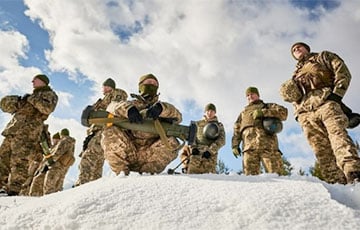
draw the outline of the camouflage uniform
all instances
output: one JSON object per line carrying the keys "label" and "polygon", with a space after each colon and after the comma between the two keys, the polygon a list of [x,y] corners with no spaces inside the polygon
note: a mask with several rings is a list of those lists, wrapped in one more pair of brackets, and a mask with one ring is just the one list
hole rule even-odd
{"label": "camouflage uniform", "polygon": [[[211,119],[207,119],[205,115],[202,119],[196,122],[197,130],[195,144],[191,146],[186,145],[183,149],[182,153],[180,158],[183,163],[183,172],[190,174],[212,173],[216,173],[216,169],[217,161],[218,151],[221,147],[225,145],[225,133],[223,125],[221,122],[219,122],[216,116]],[[204,127],[210,123],[216,123],[219,128],[219,136],[215,140],[211,140],[205,137],[203,133]],[[211,154],[209,158],[204,157],[203,153],[207,151]],[[200,153],[194,154],[193,149],[199,150]]]}
{"label": "camouflage uniform", "polygon": [[278,146],[278,140],[276,134],[268,134],[265,130],[262,124],[262,119],[254,119],[253,116],[254,111],[261,110],[263,114],[263,117],[274,117],[283,121],[287,119],[287,109],[284,107],[274,103],[265,103],[261,99],[251,103],[245,107],[238,117],[234,125],[234,131],[232,139],[232,148],[237,148],[242,141],[243,163],[243,168],[245,175],[256,175],[260,174],[260,163],[261,161],[267,173],[275,173],[282,174],[283,163],[281,153]]}
{"label": "camouflage uniform", "polygon": [[[76,186],[101,178],[103,169],[104,161],[104,154],[100,144],[102,130],[102,126],[97,126],[93,124],[87,131],[88,135],[84,142],[83,151],[80,155],[81,159],[79,166],[79,177],[75,185]],[[118,101],[126,100],[128,96],[124,90],[120,89],[115,89],[110,92],[105,94],[104,98],[98,100],[93,106],[94,111],[102,110],[106,110],[106,108],[110,103],[112,101]]]}
{"label": "camouflage uniform", "polygon": [[[42,157],[42,151],[40,145],[40,136],[44,126],[43,122],[47,119],[50,113],[53,112],[56,106],[58,98],[54,91],[47,85],[46,86],[34,88],[33,93],[24,97],[12,96],[7,96],[1,99],[1,108],[4,112],[8,112],[14,114],[12,119],[7,125],[2,134],[5,138],[1,147],[1,159],[10,159],[9,163],[6,167],[11,170],[8,179],[8,195],[18,195],[22,189],[27,190],[23,186],[29,176],[29,171],[31,171],[31,167],[41,161]],[[6,175],[1,175],[0,178],[6,177]]]}
{"label": "camouflage uniform", "polygon": [[[102,134],[101,145],[104,151],[105,158],[108,162],[113,172],[117,175],[123,171],[127,176],[131,170],[141,173],[161,173],[169,163],[177,157],[177,148],[179,144],[178,140],[174,137],[166,137],[167,143],[163,142],[158,134],[147,133],[139,131],[125,130],[113,125],[104,129]],[[158,95],[146,96],[131,94],[135,99],[131,101],[113,102],[108,106],[107,111],[120,118],[127,118],[131,121],[129,114],[129,110],[136,110],[139,116],[143,118],[147,117],[147,113],[153,105],[158,105],[162,107],[162,111],[159,118],[172,118],[178,125],[182,120],[182,115],[174,106],[168,103],[158,101]],[[143,80],[148,78],[157,79],[151,74],[142,77],[139,83],[141,90]],[[152,91],[152,93],[157,93]]]}
{"label": "camouflage uniform", "polygon": [[[360,177],[360,162],[355,145],[347,133],[348,119],[344,113],[339,103],[348,88],[351,79],[351,75],[343,60],[337,55],[328,51],[324,51],[320,53],[309,53],[303,58],[299,60],[292,78],[302,95],[298,100],[291,101],[294,107],[296,120],[299,122],[309,143],[312,148],[319,163],[321,173],[327,183],[351,183],[354,178],[353,173],[357,173]],[[339,100],[333,100],[334,94]],[[286,91],[286,89],[281,88],[281,90]]]}
{"label": "camouflage uniform", "polygon": [[[51,150],[52,159],[56,162],[52,164],[48,164],[45,158],[43,166],[34,178],[33,182],[30,189],[30,196],[39,196],[56,192],[61,191],[63,186],[65,176],[69,168],[75,161],[74,155],[75,143],[75,139],[67,135],[63,135],[58,143]],[[43,188],[43,190],[40,189]]]}

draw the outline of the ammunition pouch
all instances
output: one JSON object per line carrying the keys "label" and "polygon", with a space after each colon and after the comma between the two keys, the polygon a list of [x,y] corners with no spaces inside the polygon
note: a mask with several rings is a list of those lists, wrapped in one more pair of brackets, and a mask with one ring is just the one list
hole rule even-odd
{"label": "ammunition pouch", "polygon": [[58,161],[59,162],[65,167],[69,167],[74,164],[75,160],[75,157],[69,154],[67,154],[63,155],[60,159],[59,157]]}

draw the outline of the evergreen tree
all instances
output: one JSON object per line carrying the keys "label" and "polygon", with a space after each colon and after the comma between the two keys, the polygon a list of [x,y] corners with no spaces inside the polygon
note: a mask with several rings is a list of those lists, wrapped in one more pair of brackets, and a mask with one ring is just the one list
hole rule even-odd
{"label": "evergreen tree", "polygon": [[282,155],[283,164],[283,168],[281,173],[279,174],[282,176],[290,176],[293,169],[294,169],[290,162],[283,156]]}
{"label": "evergreen tree", "polygon": [[307,176],[307,175],[304,170],[300,167],[299,172],[298,170],[298,175],[303,176]]}
{"label": "evergreen tree", "polygon": [[225,175],[229,174],[229,170],[230,170],[228,166],[225,165],[224,160],[223,162],[220,158],[217,163],[216,169],[216,173],[219,174],[227,174]]}

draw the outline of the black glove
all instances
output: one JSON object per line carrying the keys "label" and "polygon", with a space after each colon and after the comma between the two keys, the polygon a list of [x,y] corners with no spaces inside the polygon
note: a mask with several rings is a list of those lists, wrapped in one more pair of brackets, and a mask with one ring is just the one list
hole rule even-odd
{"label": "black glove", "polygon": [[146,117],[154,119],[157,119],[163,110],[161,103],[157,102],[159,103],[157,103],[153,105],[148,108],[146,113]]}
{"label": "black glove", "polygon": [[193,148],[191,152],[192,155],[199,155],[200,152],[197,148]]}
{"label": "black glove", "polygon": [[209,159],[211,156],[211,155],[209,151],[205,151],[202,155],[202,159],[203,158]]}
{"label": "black glove", "polygon": [[332,93],[327,97],[327,100],[331,100],[336,102],[341,103],[342,97],[336,94]]}
{"label": "black glove", "polygon": [[142,123],[143,119],[137,108],[135,106],[131,107],[128,111],[128,119],[130,122],[131,123]]}
{"label": "black glove", "polygon": [[90,141],[95,135],[95,133],[91,133],[91,134],[87,136],[83,142],[83,151],[85,151],[88,147],[88,145]]}
{"label": "black glove", "polygon": [[45,173],[49,170],[49,166],[46,164],[45,164],[41,171],[41,173]]}

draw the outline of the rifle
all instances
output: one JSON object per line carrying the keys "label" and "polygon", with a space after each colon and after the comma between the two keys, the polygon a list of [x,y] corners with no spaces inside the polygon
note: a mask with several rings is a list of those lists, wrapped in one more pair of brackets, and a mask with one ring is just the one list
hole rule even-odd
{"label": "rifle", "polygon": [[94,111],[91,106],[87,106],[84,110],[81,117],[81,122],[84,126],[88,127],[92,124],[105,125],[110,123],[119,127],[123,129],[146,132],[160,135],[158,128],[156,123],[160,123],[166,136],[171,136],[176,137],[180,139],[185,143],[186,140],[190,146],[195,142],[197,127],[194,121],[191,121],[189,126],[174,124],[171,119],[162,120],[161,118],[158,120],[144,119],[142,124],[134,123],[130,123],[127,119],[123,119],[110,116],[113,115],[105,111]]}
{"label": "rifle", "polygon": [[52,157],[48,143],[47,136],[45,132],[42,132],[41,137],[40,146],[42,147],[43,153],[44,158],[48,160],[49,165],[51,165],[55,162]]}

